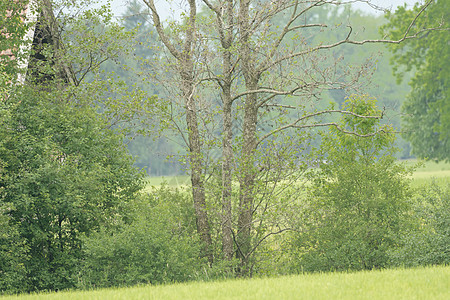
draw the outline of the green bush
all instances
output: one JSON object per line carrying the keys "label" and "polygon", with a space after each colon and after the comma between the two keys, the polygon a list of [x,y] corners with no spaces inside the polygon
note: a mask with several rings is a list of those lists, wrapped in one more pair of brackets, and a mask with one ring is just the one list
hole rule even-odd
{"label": "green bush", "polygon": [[442,187],[434,183],[416,190],[413,199],[414,210],[411,217],[415,225],[415,227],[405,232],[399,241],[400,245],[390,252],[391,258],[394,265],[399,266],[413,267],[423,265],[427,265],[450,264],[450,186]]}
{"label": "green bush", "polygon": [[[49,86],[44,90],[36,90],[32,87],[15,87],[5,101],[0,103],[3,109],[2,115],[8,116],[8,123],[0,124],[0,221],[3,227],[12,229],[0,237],[0,259],[8,262],[2,262],[1,287],[3,292],[65,289],[74,287],[77,281],[76,271],[82,256],[81,235],[96,230],[100,225],[111,222],[123,215],[121,207],[135,197],[140,189],[140,172],[133,167],[133,161],[124,148],[121,136],[108,129],[108,124],[89,106],[66,100],[73,100],[72,96]],[[10,252],[21,247],[24,251]],[[8,278],[20,283],[15,285]]]}
{"label": "green bush", "polygon": [[352,112],[361,116],[378,116],[381,112],[375,107],[375,100],[366,96],[352,96],[345,103],[343,109],[351,112],[344,115],[338,124],[322,135],[322,145],[319,153],[320,161],[327,161],[309,173],[311,184],[305,206],[304,219],[299,220],[297,227],[299,233],[293,237],[295,255],[294,266],[295,270],[314,271],[345,270],[359,270],[386,267],[389,263],[388,250],[396,244],[403,220],[408,207],[409,189],[408,170],[396,162],[393,145],[395,138],[390,127],[380,125],[376,118],[354,116]]}
{"label": "green bush", "polygon": [[85,259],[82,267],[80,287],[84,288],[97,287],[126,286],[150,283],[155,284],[159,283],[188,281],[196,278],[202,267],[202,261],[199,257],[200,243],[195,231],[195,222],[192,204],[188,201],[186,194],[163,185],[161,188],[156,189],[150,194],[144,196],[132,206],[131,223],[118,225],[117,227],[103,230],[86,238]]}
{"label": "green bush", "polygon": [[26,289],[26,284],[25,280],[26,276],[26,270],[24,264],[24,262],[28,260],[28,247],[25,242],[20,236],[18,227],[13,224],[10,224],[10,218],[8,215],[12,208],[10,205],[0,202],[0,292],[17,293]]}
{"label": "green bush", "polygon": [[[17,225],[9,223],[11,220],[10,213],[13,208],[12,203],[5,203],[4,199],[7,195],[4,186],[0,185],[0,292],[7,291],[11,293],[19,292],[23,286],[23,281],[25,277],[25,269],[23,263],[27,258],[27,248],[20,236]],[[0,64],[0,154],[4,153],[7,149],[7,145],[10,138],[8,127],[11,122],[12,118],[11,114],[13,106],[11,103],[7,103],[8,93],[12,77],[4,72],[5,66]],[[8,177],[7,166],[7,162],[1,154],[0,157],[0,183]]]}

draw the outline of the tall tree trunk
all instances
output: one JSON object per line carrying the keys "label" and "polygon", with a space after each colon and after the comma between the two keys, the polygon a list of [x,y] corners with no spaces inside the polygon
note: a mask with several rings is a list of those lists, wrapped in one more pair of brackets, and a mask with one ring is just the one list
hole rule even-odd
{"label": "tall tree trunk", "polygon": [[232,161],[233,157],[232,140],[232,105],[229,92],[229,87],[224,90],[223,125],[224,123],[223,142],[223,151],[222,174],[222,249],[225,260],[231,260],[233,255],[232,222],[232,210],[231,205],[232,183]]}
{"label": "tall tree trunk", "polygon": [[[189,161],[190,163],[192,191],[197,223],[197,229],[203,243],[203,255],[208,258],[209,262],[212,263],[213,259],[211,245],[211,241],[210,228],[206,206],[206,202],[203,175],[203,165],[202,144],[198,126],[197,109],[193,94],[194,92],[191,71],[190,69],[189,72],[182,72],[182,80],[183,96],[185,100],[186,122],[188,130],[189,152]],[[185,67],[189,70],[192,65],[190,62],[190,58],[187,58]]]}
{"label": "tall tree trunk", "polygon": [[192,46],[195,41],[196,29],[196,0],[189,0],[190,12],[184,47],[180,60],[181,68],[181,74],[183,90],[183,96],[185,100],[186,119],[189,138],[189,156],[191,172],[191,180],[194,204],[197,220],[197,229],[203,242],[203,253],[208,259],[211,264],[213,261],[213,257],[211,245],[211,240],[210,227],[206,207],[206,202],[203,175],[203,165],[202,144],[198,126],[197,111],[194,95],[195,84],[194,79],[194,68]]}
{"label": "tall tree trunk", "polygon": [[[257,94],[249,94],[246,99],[243,127],[243,143],[241,151],[240,187],[240,191],[237,240],[238,247],[237,256],[240,260],[241,266],[241,275],[247,275],[249,270],[249,257],[251,253],[251,233],[253,217],[254,188],[256,175],[255,158],[255,154],[257,142],[256,135],[257,113]],[[248,89],[254,90],[252,86],[247,86]]]}
{"label": "tall tree trunk", "polygon": [[[258,95],[255,93],[249,93],[246,97],[244,108],[243,133],[243,142],[241,151],[240,174],[240,197],[238,221],[237,242],[237,256],[240,260],[240,269],[241,275],[247,275],[249,271],[249,257],[251,253],[251,235],[253,211],[253,205],[255,178],[256,174],[255,165],[255,152],[257,144],[256,135],[257,114],[258,110],[257,103]],[[249,13],[250,5],[250,0],[241,0],[239,10],[239,30],[241,62],[241,66],[245,81],[247,91],[252,91],[257,90],[258,84],[258,75],[253,64],[249,36],[250,38],[250,17]]]}
{"label": "tall tree trunk", "polygon": [[163,28],[153,0],[143,0],[152,12],[152,17],[154,24],[159,36],[164,44],[178,63],[180,72],[182,95],[185,105],[186,121],[188,132],[188,148],[191,173],[192,192],[197,224],[197,229],[203,243],[203,256],[207,257],[211,264],[213,261],[210,228],[206,206],[206,202],[203,175],[203,161],[201,136],[199,131],[195,93],[194,66],[192,49],[195,42],[196,28],[196,0],[188,0],[189,6],[189,15],[185,30],[185,34],[181,49],[173,45]]}
{"label": "tall tree trunk", "polygon": [[232,166],[233,154],[232,141],[233,137],[232,130],[232,101],[231,90],[233,69],[232,62],[232,55],[230,49],[232,45],[234,24],[233,7],[233,0],[229,0],[226,5],[225,15],[222,20],[218,20],[218,24],[223,50],[222,61],[223,59],[223,79],[222,90],[223,112],[223,138],[222,185],[222,249],[224,258],[230,261],[233,256],[232,218],[232,207],[231,203],[232,191]]}

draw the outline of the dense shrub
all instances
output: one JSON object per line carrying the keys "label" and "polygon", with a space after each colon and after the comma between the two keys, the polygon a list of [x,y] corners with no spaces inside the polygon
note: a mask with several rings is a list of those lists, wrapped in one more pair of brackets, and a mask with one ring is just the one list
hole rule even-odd
{"label": "dense shrub", "polygon": [[199,259],[200,242],[195,232],[195,223],[192,204],[188,200],[185,193],[162,186],[133,204],[130,224],[119,224],[113,228],[103,230],[86,238],[86,254],[81,273],[80,288],[97,287],[126,286],[147,283],[158,283],[188,281],[196,278],[203,262]]}
{"label": "dense shrub", "polygon": [[0,202],[0,291],[7,291],[10,293],[16,293],[22,291],[26,286],[26,270],[24,264],[24,262],[28,260],[28,247],[24,241],[20,236],[18,227],[13,224],[10,224],[10,218],[8,215],[12,208],[7,204]]}
{"label": "dense shrub", "polygon": [[[297,227],[299,233],[293,238],[295,253],[294,269],[309,271],[358,270],[384,267],[389,264],[388,250],[396,244],[402,224],[403,217],[408,207],[407,200],[409,196],[409,181],[405,178],[409,171],[395,161],[393,143],[395,138],[389,126],[381,126],[378,119],[357,117],[351,114],[344,114],[339,124],[322,135],[322,144],[319,155],[324,163],[310,173],[311,184],[305,205],[304,218],[299,220]],[[380,111],[376,109],[375,100],[365,96],[352,96],[346,102],[343,109],[364,116],[380,116]]]}
{"label": "dense shrub", "polygon": [[[94,109],[81,103],[71,103],[71,96],[48,85],[45,90],[34,90],[30,87],[17,87],[1,104],[9,118],[7,124],[0,124],[0,219],[2,227],[0,239],[1,292],[45,290],[56,290],[74,287],[77,281],[76,271],[82,255],[81,235],[95,230],[100,226],[122,216],[121,206],[133,199],[139,190],[141,174],[132,166],[132,158],[127,154],[122,142],[121,136],[108,129],[108,124],[101,119]],[[13,249],[23,249],[17,252]]]}
{"label": "dense shrub", "polygon": [[391,250],[391,257],[393,265],[412,267],[423,265],[450,264],[450,186],[442,187],[433,182],[428,186],[423,186],[414,193],[413,202],[413,213],[411,217],[416,227],[404,232],[399,241],[400,246]]}

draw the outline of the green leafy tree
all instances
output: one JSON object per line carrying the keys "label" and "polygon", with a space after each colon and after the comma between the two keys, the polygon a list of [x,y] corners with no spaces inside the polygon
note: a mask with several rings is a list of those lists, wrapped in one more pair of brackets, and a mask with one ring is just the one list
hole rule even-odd
{"label": "green leafy tree", "polygon": [[[14,208],[13,204],[4,202],[3,199],[7,196],[7,192],[4,187],[0,185],[0,292],[6,291],[14,293],[23,289],[23,281],[26,274],[24,265],[24,261],[28,260],[27,253],[28,247],[20,237],[18,225],[12,223],[10,213]],[[8,127],[12,119],[11,112],[13,105],[7,102],[8,95],[11,87],[13,76],[4,71],[6,65],[0,65],[0,153],[7,151],[7,145],[11,138]],[[0,155],[0,182],[9,177],[7,170],[8,163],[2,155]]]}
{"label": "green leafy tree", "polygon": [[[412,90],[403,106],[404,116],[403,124],[404,136],[412,145],[412,153],[420,157],[437,160],[450,160],[450,100],[448,91],[449,87],[450,69],[448,62],[450,58],[450,37],[448,33],[448,25],[450,21],[450,5],[448,1],[442,0],[430,1],[429,6],[425,12],[425,18],[420,18],[411,29],[419,38],[410,40],[406,43],[393,45],[389,49],[395,54],[391,60],[398,79],[401,80],[405,71],[415,70],[415,75],[410,82]],[[404,7],[399,7],[395,13],[386,15],[389,23],[382,28],[382,32],[391,36],[395,39],[401,36],[403,31],[409,26],[417,13],[423,8],[416,4],[415,8],[408,10]],[[424,31],[423,29],[431,26],[438,29],[434,31]]]}
{"label": "green leafy tree", "polygon": [[[38,2],[40,15],[39,31],[50,42],[40,44],[31,51],[32,58],[29,65],[26,86],[16,87],[8,85],[16,70],[9,72],[8,66],[2,68],[1,102],[0,155],[0,220],[2,227],[0,242],[1,290],[10,292],[44,290],[57,290],[74,287],[77,282],[78,265],[83,255],[83,243],[81,237],[90,234],[102,225],[116,224],[126,213],[122,206],[135,198],[140,188],[141,173],[133,167],[133,161],[124,148],[122,135],[110,129],[118,122],[131,120],[135,117],[130,107],[144,103],[140,93],[136,93],[112,76],[105,78],[100,76],[100,65],[124,52],[124,45],[130,34],[122,32],[122,27],[112,21],[112,15],[106,6],[89,10],[84,2],[42,0]],[[53,10],[59,10],[60,14],[53,14]]]}
{"label": "green leafy tree", "polygon": [[23,21],[24,17],[24,9],[28,2],[29,1],[23,0],[14,1],[0,0],[0,7],[0,63],[4,68],[5,72],[11,75],[16,74],[17,70],[17,59],[10,59],[13,57],[17,58],[20,57],[21,47],[23,47],[25,42],[31,42],[24,39],[25,34],[30,27],[35,24],[30,23],[26,23]]}
{"label": "green leafy tree", "polygon": [[56,290],[74,287],[77,280],[77,266],[82,256],[82,247],[81,236],[92,232],[102,224],[107,224],[123,216],[121,207],[134,198],[140,189],[140,174],[132,165],[134,161],[126,154],[121,136],[106,128],[107,124],[89,105],[75,104],[60,101],[67,98],[67,94],[54,90],[37,92],[30,88],[16,88],[6,103],[11,105],[10,118],[6,128],[2,132],[2,145],[0,153],[3,163],[0,184],[2,207],[7,207],[8,211],[2,210],[2,218],[7,217],[9,225],[16,229],[20,242],[25,244],[28,249],[28,258],[18,263],[25,267],[26,275],[22,283],[22,291],[43,290]]}
{"label": "green leafy tree", "polygon": [[381,125],[378,119],[371,117],[381,112],[375,107],[376,100],[367,96],[352,95],[345,101],[344,106],[349,113],[343,116],[339,122],[322,135],[322,145],[319,153],[321,158],[318,169],[311,172],[309,176],[311,181],[305,215],[306,222],[298,225],[299,233],[294,243],[298,253],[298,268],[310,271],[349,270],[358,270],[385,267],[388,263],[388,250],[396,244],[402,224],[402,216],[408,209],[407,201],[409,196],[409,182],[406,177],[408,170],[396,162],[394,144],[395,136],[390,126]]}

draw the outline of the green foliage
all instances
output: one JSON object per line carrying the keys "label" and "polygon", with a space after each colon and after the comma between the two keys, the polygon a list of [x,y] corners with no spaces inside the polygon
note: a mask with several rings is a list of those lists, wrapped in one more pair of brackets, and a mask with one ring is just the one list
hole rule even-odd
{"label": "green foliage", "polygon": [[[300,220],[297,228],[301,231],[294,240],[298,258],[296,267],[307,271],[354,270],[381,268],[388,264],[387,252],[396,242],[398,233],[402,224],[402,216],[407,207],[407,200],[409,195],[407,175],[409,170],[395,161],[393,144],[395,137],[389,126],[379,126],[380,119],[369,116],[378,116],[382,113],[376,108],[374,97],[352,95],[344,104],[345,110],[367,117],[358,117],[351,114],[343,115],[338,125],[322,135],[322,144],[319,155],[320,161],[327,160],[317,170],[313,170],[309,175],[311,183],[305,210],[306,220]],[[352,134],[342,132],[342,130],[352,132]]]}
{"label": "green foliage", "polygon": [[47,35],[47,29],[53,27],[56,32],[52,32],[50,36],[44,36],[48,43],[33,47],[33,54],[35,58],[31,59],[28,67],[27,80],[37,84],[43,83],[50,79],[54,81],[61,80],[65,89],[74,89],[76,96],[71,98],[71,101],[98,107],[111,126],[125,133],[135,133],[141,131],[145,127],[154,128],[158,123],[149,117],[154,110],[164,110],[165,104],[147,91],[138,87],[135,82],[110,69],[106,70],[102,67],[107,64],[113,65],[123,57],[129,57],[133,48],[133,40],[138,29],[126,29],[115,20],[108,2],[99,4],[97,0],[79,0],[75,1],[61,0],[50,1],[55,13],[55,20],[40,19],[40,26]]}
{"label": "green foliage", "polygon": [[73,76],[71,83],[77,85],[93,73],[97,73],[101,65],[105,62],[116,58],[127,53],[130,48],[129,41],[134,32],[125,32],[124,28],[115,22],[108,1],[90,0],[53,0],[43,3],[39,3],[39,8],[43,10],[53,10],[54,16],[40,17],[36,28],[42,31],[39,43],[34,45],[31,53],[36,59],[31,59],[28,69],[29,81],[40,82],[50,78],[54,80],[63,69],[70,70]]}
{"label": "green foliage", "polygon": [[16,293],[24,290],[24,280],[26,277],[26,269],[23,263],[29,259],[28,254],[29,249],[25,241],[20,237],[19,226],[13,223],[11,224],[11,218],[9,215],[12,209],[12,205],[1,201],[2,197],[0,193],[0,291],[6,291],[9,293]]}
{"label": "green foliage", "polygon": [[[450,36],[448,32],[448,26],[450,19],[450,5],[447,0],[433,1],[411,29],[411,34],[418,33],[420,38],[411,39],[404,43],[392,45],[390,49],[394,54],[391,62],[394,66],[394,71],[400,81],[405,71],[416,70],[415,76],[410,82],[412,90],[403,106],[405,138],[412,143],[412,152],[422,158],[438,160],[450,160],[450,100],[448,91],[450,74],[450,67],[447,63],[450,59]],[[414,9],[408,10],[404,7],[399,7],[395,13],[386,15],[389,23],[382,28],[382,32],[395,39],[400,39],[421,7],[417,3]],[[440,28],[445,30],[427,31],[422,29],[432,27]]]}
{"label": "green foliage", "polygon": [[418,189],[414,195],[413,200],[413,212],[412,216],[415,227],[403,233],[399,242],[401,246],[391,251],[391,257],[394,265],[397,265],[410,267],[422,265],[450,264],[450,185],[442,187],[432,182],[429,186]]}
{"label": "green foliage", "polygon": [[[23,21],[23,9],[29,2],[25,0],[12,1],[6,0],[0,0],[0,52],[7,51],[15,57],[20,57],[20,47],[26,42],[23,37],[30,26],[35,25],[30,23],[26,24]],[[11,60],[4,52],[0,57],[0,64],[10,76],[17,73],[17,60]]]}
{"label": "green foliage", "polygon": [[195,221],[193,217],[193,208],[185,193],[164,185],[154,189],[149,195],[144,195],[130,206],[132,212],[130,216],[132,221],[128,224],[123,223],[110,229],[106,228],[86,238],[85,258],[82,266],[80,286],[84,288],[95,287],[127,286],[150,283],[154,284],[161,283],[186,281],[195,279],[201,271],[202,261],[199,257],[200,243],[195,231]]}
{"label": "green foliage", "polygon": [[9,255],[4,246],[8,243],[24,244],[27,256],[18,262],[18,266],[24,266],[26,274],[19,287],[22,291],[63,289],[73,287],[76,282],[76,268],[82,255],[81,235],[93,231],[102,224],[107,224],[122,216],[121,207],[134,198],[140,187],[140,174],[132,165],[132,159],[126,154],[121,137],[110,130],[106,129],[107,125],[91,107],[86,105],[75,105],[62,99],[68,99],[68,95],[47,86],[47,91],[36,91],[31,87],[18,87],[12,91],[7,101],[1,104],[9,106],[10,120],[6,126],[2,126],[1,137],[0,155],[2,162],[0,184],[1,195],[2,221],[13,229],[2,244],[2,255]]}
{"label": "green foliage", "polygon": [[[4,186],[0,185],[0,291],[7,291],[13,293],[23,291],[23,281],[26,274],[23,262],[27,260],[28,247],[20,237],[18,225],[10,222],[11,218],[10,213],[14,206],[10,203],[6,203],[3,201],[7,194]],[[8,93],[11,87],[9,83],[13,77],[5,72],[6,66],[0,64],[0,154],[5,153],[7,150],[8,143],[11,139],[9,132],[8,127],[12,119],[11,112],[13,106],[11,103],[7,103]],[[1,154],[0,157],[0,182],[7,179],[9,175],[7,171],[8,162]]]}
{"label": "green foliage", "polygon": [[[236,267],[237,260],[222,260],[220,247],[222,176],[216,153],[220,153],[221,135],[216,122],[220,114],[219,99],[209,85],[200,93],[212,98],[216,109],[211,113],[201,109],[204,132],[212,135],[202,142],[212,155],[208,162],[207,207],[212,227],[214,264],[211,268],[200,258],[201,244],[196,232],[193,206],[186,193],[163,186],[147,195],[139,195],[141,174],[131,166],[133,160],[127,155],[118,129],[126,133],[157,133],[181,120],[182,114],[152,94],[165,93],[145,76],[160,76],[145,74],[161,56],[158,41],[152,38],[152,28],[135,16],[142,11],[137,2],[132,2],[129,11],[132,15],[121,25],[113,22],[111,11],[105,6],[90,10],[83,3],[61,0],[53,4],[60,10],[58,17],[64,47],[53,53],[55,60],[45,60],[33,66],[31,72],[59,73],[55,66],[60,62],[71,62],[77,81],[63,91],[54,89],[52,84],[34,91],[29,88],[10,88],[12,73],[2,65],[0,94],[0,290],[10,292],[120,286],[150,283],[178,282],[199,279],[226,278]],[[380,125],[375,100],[366,96],[352,96],[343,104],[344,84],[329,94],[342,108],[352,112],[344,115],[338,124],[322,135],[323,145],[319,154],[320,168],[311,171],[307,202],[303,203],[301,172],[307,165],[303,156],[309,145],[302,145],[307,137],[303,132],[273,134],[255,150],[254,204],[251,208],[253,221],[249,266],[255,274],[287,273],[290,268],[312,271],[327,270],[367,269],[386,266],[393,260],[400,265],[448,263],[448,213],[448,192],[425,193],[416,197],[415,219],[405,221],[404,213],[408,211],[408,170],[395,162],[394,136],[390,127]],[[345,60],[358,75],[369,76],[373,69],[370,63],[358,60],[366,50],[345,47],[319,63],[330,70]],[[138,139],[129,147],[148,161],[156,174],[164,174],[161,158],[150,151],[170,152],[174,147],[161,139],[151,144]],[[381,20],[344,10],[322,9],[311,15],[311,23],[325,18],[331,26],[348,14],[372,30]],[[260,135],[271,132],[273,126],[282,127],[298,116],[284,108],[277,119],[271,109],[261,113]],[[287,230],[292,219],[297,219],[297,234],[288,236],[296,254],[292,268],[278,236]],[[335,24],[334,28],[314,42],[328,42],[347,32],[344,24]],[[239,212],[239,191],[234,181],[231,188],[232,211]],[[351,71],[343,71],[332,78],[338,82],[351,82]],[[231,175],[235,181],[246,171],[241,160],[235,159],[238,170]],[[307,38],[300,44],[312,42],[316,28],[305,30]],[[241,123],[234,130],[236,145],[241,145]],[[433,108],[437,116],[441,116],[442,97]],[[237,237],[242,232],[235,216],[232,221]],[[273,259],[281,259],[286,265],[276,269]],[[438,80],[445,90],[447,79],[438,76]],[[235,109],[241,111],[243,102],[238,100]],[[137,44],[136,49],[129,45],[133,36]],[[300,204],[306,204],[302,213],[297,212]],[[363,63],[361,72],[352,66]],[[122,64],[106,64],[112,59]],[[1,45],[17,49],[16,44]],[[301,40],[293,36],[293,45]],[[321,109],[323,103],[319,103],[314,109]],[[289,99],[287,104],[295,104],[294,99]],[[444,118],[440,128],[447,126]],[[403,98],[390,94],[391,99]],[[171,125],[169,117],[177,120]]]}

